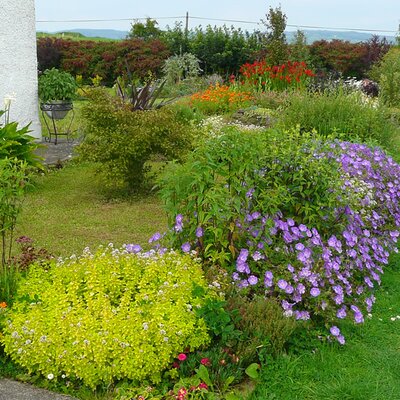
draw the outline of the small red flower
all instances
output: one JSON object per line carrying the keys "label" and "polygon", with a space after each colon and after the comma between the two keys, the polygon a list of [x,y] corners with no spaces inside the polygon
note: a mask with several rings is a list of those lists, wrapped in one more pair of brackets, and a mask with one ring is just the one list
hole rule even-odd
{"label": "small red flower", "polygon": [[7,308],[7,303],[5,302],[1,302],[0,304],[0,308]]}
{"label": "small red flower", "polygon": [[184,361],[188,358],[187,357],[184,353],[180,353],[177,358],[178,358],[179,361]]}
{"label": "small red flower", "polygon": [[202,365],[206,366],[210,366],[211,364],[210,359],[208,358],[202,358],[200,362]]}

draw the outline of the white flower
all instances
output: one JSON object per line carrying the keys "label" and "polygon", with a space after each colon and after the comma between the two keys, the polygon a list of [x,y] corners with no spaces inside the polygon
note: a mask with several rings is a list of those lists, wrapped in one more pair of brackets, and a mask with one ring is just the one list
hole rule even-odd
{"label": "white flower", "polygon": [[50,381],[51,380],[54,378],[54,375],[50,373],[50,374],[47,375],[47,377]]}
{"label": "white flower", "polygon": [[10,107],[11,103],[12,102],[16,100],[16,93],[14,92],[15,93],[11,93],[4,96],[4,103],[5,109],[8,109]]}

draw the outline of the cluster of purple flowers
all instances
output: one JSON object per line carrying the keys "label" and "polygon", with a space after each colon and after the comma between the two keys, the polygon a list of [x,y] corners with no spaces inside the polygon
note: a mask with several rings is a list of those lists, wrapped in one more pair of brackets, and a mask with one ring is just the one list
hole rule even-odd
{"label": "cluster of purple flowers", "polygon": [[[280,300],[284,314],[300,320],[307,320],[317,315],[332,323],[337,319],[351,318],[357,323],[363,323],[366,312],[370,313],[375,300],[373,291],[380,283],[384,265],[388,263],[390,251],[397,251],[396,243],[400,234],[400,166],[378,148],[372,149],[365,145],[338,141],[332,143],[328,149],[325,145],[313,155],[317,159],[324,159],[336,164],[340,175],[341,187],[336,193],[338,200],[336,208],[323,211],[330,213],[329,219],[318,225],[318,229],[310,223],[306,224],[297,217],[279,212],[273,215],[263,215],[257,208],[257,190],[244,184],[246,191],[243,200],[243,216],[236,221],[235,234],[231,235],[229,246],[230,254],[237,254],[234,264],[233,280],[242,288],[248,287]],[[207,226],[199,226],[191,216],[177,214],[175,223],[169,233],[178,238],[183,252],[197,250],[201,253],[207,247],[210,234]],[[330,336],[342,344],[346,341],[336,324],[331,326]],[[158,251],[166,251],[159,242],[164,236],[157,232],[150,240]],[[142,251],[138,246],[128,245],[127,250],[134,253]],[[215,217],[213,225],[224,224]]]}
{"label": "cluster of purple flowers", "polygon": [[[327,320],[338,318],[352,317],[356,323],[362,323],[364,319],[363,309],[369,313],[375,300],[371,290],[380,283],[383,266],[387,264],[390,251],[397,251],[396,243],[399,236],[400,218],[400,166],[379,149],[371,149],[364,145],[344,142],[332,143],[332,152],[316,155],[320,157],[328,157],[337,163],[343,178],[343,189],[358,200],[358,205],[346,206],[335,210],[340,226],[333,227],[334,233],[324,238],[316,229],[297,222],[290,218],[286,218],[280,213],[274,216],[262,215],[255,210],[248,211],[242,222],[238,222],[242,238],[246,238],[246,245],[242,247],[236,261],[236,270],[232,276],[240,287],[254,286],[262,280],[267,294],[279,298],[285,314],[303,320],[309,319],[314,314],[324,315]],[[337,327],[332,326],[331,333],[340,343],[344,343],[344,339]]]}

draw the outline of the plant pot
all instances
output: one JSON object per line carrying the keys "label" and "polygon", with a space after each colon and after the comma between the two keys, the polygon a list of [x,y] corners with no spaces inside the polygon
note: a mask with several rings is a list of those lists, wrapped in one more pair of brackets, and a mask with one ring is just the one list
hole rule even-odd
{"label": "plant pot", "polygon": [[73,109],[73,105],[72,102],[68,101],[53,101],[55,102],[46,103],[42,103],[40,107],[42,111],[44,111],[49,118],[56,120],[60,120],[64,118],[66,118],[65,117],[69,111]]}

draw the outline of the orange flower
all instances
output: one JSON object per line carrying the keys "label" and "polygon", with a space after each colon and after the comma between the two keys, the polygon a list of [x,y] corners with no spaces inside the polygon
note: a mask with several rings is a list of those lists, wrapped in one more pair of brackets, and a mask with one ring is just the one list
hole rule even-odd
{"label": "orange flower", "polygon": [[5,302],[1,302],[0,304],[0,308],[4,308],[2,309],[7,308],[7,303]]}

